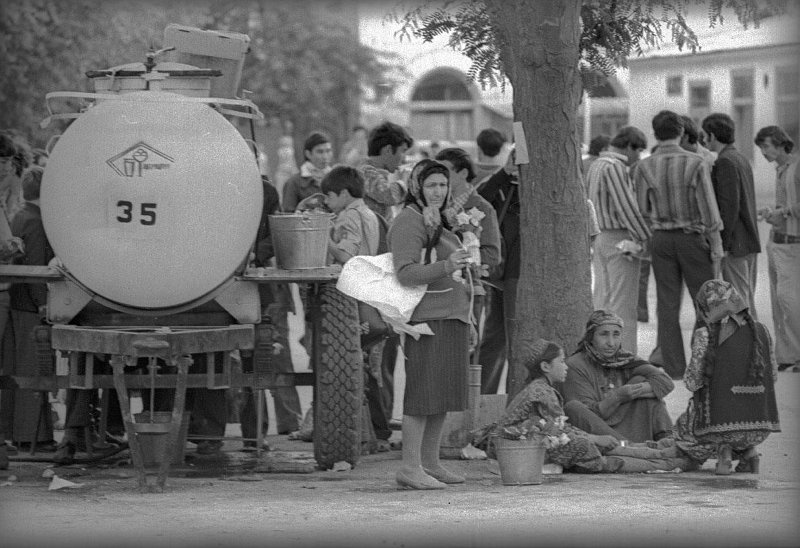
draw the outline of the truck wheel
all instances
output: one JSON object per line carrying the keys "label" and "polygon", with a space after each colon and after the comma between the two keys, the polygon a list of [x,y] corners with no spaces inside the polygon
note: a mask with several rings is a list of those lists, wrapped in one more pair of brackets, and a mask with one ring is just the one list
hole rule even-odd
{"label": "truck wheel", "polygon": [[314,400],[314,446],[316,462],[324,469],[330,469],[337,461],[345,461],[354,466],[360,457],[361,449],[361,421],[364,375],[356,301],[337,290],[334,283],[325,283],[320,286],[319,300],[320,308],[318,319],[320,362],[315,375],[316,380]]}

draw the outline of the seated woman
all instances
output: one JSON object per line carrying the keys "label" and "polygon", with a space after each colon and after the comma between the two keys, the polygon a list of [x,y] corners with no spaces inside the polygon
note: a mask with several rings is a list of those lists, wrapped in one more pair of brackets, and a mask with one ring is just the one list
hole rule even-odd
{"label": "seated woman", "polygon": [[669,437],[672,433],[672,422],[662,399],[674,389],[673,381],[663,370],[621,348],[623,323],[620,317],[610,311],[598,310],[592,313],[587,324],[585,334],[575,353],[566,360],[569,370],[563,388],[566,414],[574,425],[592,434],[607,434],[619,439],[641,442]]}
{"label": "seated woman", "polygon": [[730,283],[714,279],[703,283],[696,297],[698,316],[705,325],[695,331],[692,341],[692,355],[684,376],[684,384],[693,394],[686,411],[676,421],[676,445],[700,464],[710,458],[717,458],[715,474],[726,475],[731,473],[732,460],[739,460],[736,471],[759,473],[759,457],[755,447],[766,439],[770,432],[779,432],[780,428],[774,386],[777,375],[777,366],[769,333],[763,325],[753,320],[744,301]]}
{"label": "seated woman", "polygon": [[545,461],[561,465],[564,469],[582,473],[667,471],[692,468],[694,464],[671,443],[656,442],[632,444],[623,448],[615,436],[604,434],[599,435],[588,433],[568,423],[562,405],[563,399],[553,385],[564,381],[568,373],[562,348],[555,343],[540,339],[529,348],[524,363],[529,372],[528,384],[510,403],[500,420],[475,432],[474,446],[485,447],[492,452],[489,442],[493,436],[507,437],[537,429],[548,437]]}

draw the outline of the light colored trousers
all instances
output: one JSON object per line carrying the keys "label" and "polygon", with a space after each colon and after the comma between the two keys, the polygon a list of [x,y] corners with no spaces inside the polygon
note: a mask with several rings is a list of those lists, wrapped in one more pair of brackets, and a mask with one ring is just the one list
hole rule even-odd
{"label": "light colored trousers", "polygon": [[733,286],[743,299],[748,305],[750,314],[754,320],[758,320],[757,316],[754,298],[757,278],[757,253],[752,253],[744,256],[738,257],[727,255],[722,259],[721,266],[721,270],[722,278]]}
{"label": "light colored trousers", "polygon": [[615,247],[617,243],[630,237],[628,230],[604,230],[597,237],[595,241],[592,261],[594,273],[593,305],[595,309],[604,309],[612,311],[621,317],[624,323],[622,336],[624,349],[637,355],[637,322],[638,288],[641,268],[639,259],[635,257],[625,256]]}
{"label": "light colored trousers", "polygon": [[784,244],[776,244],[770,239],[767,244],[768,268],[770,283],[770,290],[775,336],[775,351],[776,359],[779,364],[800,364],[800,243]]}

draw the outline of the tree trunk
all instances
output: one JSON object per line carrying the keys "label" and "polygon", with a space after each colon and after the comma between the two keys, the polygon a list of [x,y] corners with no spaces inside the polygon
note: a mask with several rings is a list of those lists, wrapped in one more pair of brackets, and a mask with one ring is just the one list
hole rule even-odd
{"label": "tree trunk", "polygon": [[578,64],[581,29],[580,12],[581,0],[485,0],[501,45],[501,57],[513,89],[514,119],[522,123],[525,131],[530,164],[520,166],[521,230],[521,271],[517,294],[517,313],[511,330],[510,367],[506,389],[510,399],[523,387],[527,372],[525,367],[526,349],[535,339],[544,338],[559,343],[568,355],[573,351],[584,330],[585,323],[591,311],[591,284],[587,205],[579,168],[579,141],[576,131],[576,118],[582,90]]}

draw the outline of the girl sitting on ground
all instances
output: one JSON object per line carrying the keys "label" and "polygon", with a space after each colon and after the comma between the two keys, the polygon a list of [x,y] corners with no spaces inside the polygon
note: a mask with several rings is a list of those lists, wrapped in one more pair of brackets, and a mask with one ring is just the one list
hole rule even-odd
{"label": "girl sitting on ground", "polygon": [[538,430],[545,433],[550,440],[558,439],[546,444],[546,462],[559,464],[566,470],[584,473],[666,471],[691,468],[692,464],[674,445],[670,439],[658,442],[636,443],[623,447],[615,436],[590,434],[568,423],[563,407],[563,398],[553,385],[564,382],[568,370],[563,349],[557,343],[540,339],[529,348],[525,365],[529,373],[527,385],[510,403],[500,420],[479,430],[473,444],[477,447],[486,447],[493,436],[510,437],[517,433]]}

